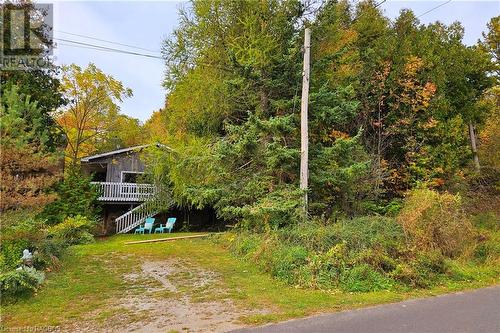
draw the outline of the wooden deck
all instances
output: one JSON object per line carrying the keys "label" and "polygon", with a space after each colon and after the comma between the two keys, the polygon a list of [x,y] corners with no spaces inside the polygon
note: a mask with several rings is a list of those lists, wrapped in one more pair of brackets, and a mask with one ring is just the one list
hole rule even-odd
{"label": "wooden deck", "polygon": [[101,196],[97,199],[101,201],[112,202],[142,202],[150,198],[154,195],[156,191],[156,186],[149,184],[123,183],[110,182],[93,182],[92,184],[97,185],[100,195]]}

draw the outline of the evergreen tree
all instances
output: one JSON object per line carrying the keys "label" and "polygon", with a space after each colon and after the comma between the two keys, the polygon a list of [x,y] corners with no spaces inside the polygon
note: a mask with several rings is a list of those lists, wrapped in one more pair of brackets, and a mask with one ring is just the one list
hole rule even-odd
{"label": "evergreen tree", "polygon": [[487,73],[492,64],[482,49],[462,45],[463,29],[458,23],[446,26],[438,22],[423,26],[411,11],[405,9],[394,22],[384,17],[374,1],[362,1],[353,8],[347,1],[329,1],[312,12],[299,1],[230,2],[214,1],[193,1],[189,9],[181,11],[181,22],[172,39],[166,41],[163,48],[167,61],[165,85],[169,92],[163,118],[167,135],[164,141],[175,149],[175,153],[160,159],[154,174],[169,185],[178,203],[214,206],[222,217],[273,228],[298,221],[301,194],[298,188],[300,131],[298,94],[301,85],[303,26],[310,26],[313,34],[309,121],[310,155],[310,214],[330,216],[358,214],[398,197],[421,182],[439,188],[470,162],[468,127],[470,123],[481,124],[491,110],[480,104],[481,95],[492,83]]}

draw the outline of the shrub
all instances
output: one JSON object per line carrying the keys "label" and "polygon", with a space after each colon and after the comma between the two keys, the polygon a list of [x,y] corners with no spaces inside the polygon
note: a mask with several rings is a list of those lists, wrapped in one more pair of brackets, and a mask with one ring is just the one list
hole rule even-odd
{"label": "shrub", "polygon": [[378,217],[370,216],[366,216],[342,221],[342,226],[339,230],[339,238],[343,240],[347,243],[349,250],[357,252],[362,250],[371,248],[375,246],[383,248],[390,252],[395,251],[402,243],[404,239],[403,229],[397,224],[393,218]]}
{"label": "shrub", "polygon": [[416,257],[412,259],[401,260],[396,266],[394,270],[389,275],[389,276],[405,285],[420,288],[427,288],[436,283],[439,277],[447,273],[447,265],[444,257],[439,250],[426,253],[417,253]]}
{"label": "shrub", "polygon": [[52,225],[61,223],[68,217],[73,217],[79,215],[84,216],[90,219],[96,219],[99,209],[98,200],[99,194],[96,187],[90,183],[91,178],[83,175],[79,170],[75,169],[68,172],[64,180],[57,185],[55,190],[59,198],[46,206],[43,211],[39,214],[39,218],[46,220],[48,224]]}
{"label": "shrub", "polygon": [[480,229],[482,229],[495,232],[496,231],[500,231],[500,218],[493,212],[487,212],[485,213],[481,213],[477,215],[473,218],[473,222],[474,226]]}
{"label": "shrub", "polygon": [[[436,201],[441,205],[439,209],[434,207],[414,212],[418,218],[411,225],[414,229],[404,229],[406,225],[393,218],[368,216],[344,220],[337,223],[315,220],[264,233],[252,233],[248,231],[229,232],[218,239],[227,243],[233,253],[248,260],[252,260],[263,270],[286,283],[310,288],[327,289],[339,288],[346,291],[365,292],[404,287],[428,288],[448,279],[457,280],[466,280],[475,278],[446,256],[457,253],[450,250],[461,244],[455,244],[443,237],[454,234],[441,231],[450,228],[468,241],[467,237],[455,230],[457,221],[444,214],[450,211],[457,214],[448,205],[449,196],[443,201]],[[477,261],[494,263],[498,260],[499,242],[496,233],[486,230],[478,245],[470,248]],[[423,242],[418,239],[413,240],[413,231],[436,232],[431,239],[433,246],[422,246]],[[435,230],[429,219],[435,216],[449,218],[438,222]],[[405,207],[398,220],[408,212],[409,204],[405,202]],[[435,245],[441,238],[449,243]]]}
{"label": "shrub", "polygon": [[377,291],[380,290],[388,289],[394,284],[391,280],[385,277],[380,273],[373,269],[370,265],[366,264],[362,264],[346,271],[341,275],[340,280],[340,286],[344,291],[359,292]]}
{"label": "shrub", "polygon": [[447,193],[439,194],[438,192],[426,189],[419,189],[411,192],[406,199],[403,208],[397,218],[397,220],[402,226],[408,242],[418,250],[426,252],[428,251],[439,250],[445,255],[452,257],[458,255],[469,244],[472,239],[472,226],[470,222],[467,218],[461,206],[461,200],[459,195],[452,195]]}
{"label": "shrub", "polygon": [[65,221],[50,228],[48,233],[55,239],[64,241],[67,245],[84,244],[92,242],[94,239],[90,231],[95,228],[95,222],[84,216],[78,215],[74,217],[69,217],[65,219]]}
{"label": "shrub", "polygon": [[427,282],[411,264],[404,262],[399,262],[396,266],[394,270],[389,274],[389,276],[406,286],[417,287],[423,288],[428,286]]}
{"label": "shrub", "polygon": [[[95,227],[95,223],[86,217],[78,216],[67,218],[64,222],[52,227],[47,230],[44,221],[21,214],[12,214],[11,218],[1,226],[2,240],[0,247],[0,289],[2,297],[2,302],[10,302],[20,297],[26,296],[34,292],[43,281],[44,277],[42,270],[48,268],[56,269],[60,267],[59,258],[68,245],[87,243],[93,241],[93,237],[90,231]],[[24,266],[20,269],[16,269],[21,263],[21,257],[24,249],[29,249],[33,254],[33,268]]]}
{"label": "shrub", "polygon": [[1,301],[2,303],[11,302],[20,297],[27,296],[36,291],[38,286],[43,282],[45,277],[42,271],[40,272],[33,268],[24,267],[21,269],[13,270],[6,273],[0,274],[0,285]]}
{"label": "shrub", "polygon": [[419,273],[425,275],[427,279],[431,279],[436,276],[440,274],[446,273],[446,263],[445,258],[440,251],[433,251],[427,252],[419,253],[416,258],[414,262],[415,267]]}
{"label": "shrub", "polygon": [[33,254],[33,264],[36,269],[42,270],[48,267],[56,268],[60,265],[58,259],[69,244],[65,239],[58,238],[53,235],[50,237],[44,221],[35,218],[22,212],[14,214],[10,211],[8,223],[2,223],[2,241],[0,244],[0,272],[7,272],[15,269],[22,264],[22,253],[24,249],[29,249]]}
{"label": "shrub", "polygon": [[60,265],[59,259],[62,255],[64,251],[67,247],[67,243],[63,240],[59,239],[46,239],[37,244],[37,249],[34,253],[33,262],[34,267],[38,269],[43,269],[49,267],[52,269],[59,269]]}
{"label": "shrub", "polygon": [[326,252],[317,254],[311,254],[308,258],[308,265],[299,269],[299,283],[304,286],[323,289],[330,289],[338,286],[338,284],[341,274],[347,269],[347,263],[346,261],[348,257],[346,243],[342,242],[335,245]]}
{"label": "shrub", "polygon": [[385,203],[383,202],[366,201],[362,203],[362,206],[365,211],[383,215],[391,216],[395,216],[400,211],[402,207],[402,203],[401,199],[397,198]]}
{"label": "shrub", "polygon": [[6,222],[3,218],[1,223],[5,225],[2,226],[2,240],[6,241],[22,239],[26,240],[30,242],[35,242],[42,239],[46,237],[46,230],[45,226],[44,221],[35,218],[31,216],[27,217],[20,216],[20,218],[12,217],[15,219],[6,223]]}
{"label": "shrub", "polygon": [[246,257],[251,255],[255,253],[260,245],[261,239],[257,235],[244,233],[237,238],[233,243],[233,247],[232,248],[234,252],[241,256]]}
{"label": "shrub", "polygon": [[269,272],[273,276],[290,284],[294,284],[298,282],[298,269],[302,266],[306,264],[308,256],[307,250],[301,246],[293,246],[281,244],[272,244],[265,253],[265,255],[261,255],[261,261],[265,270]]}
{"label": "shrub", "polygon": [[404,241],[404,235],[401,226],[397,224],[393,218],[389,218],[373,216],[366,216],[352,219],[345,219],[338,223],[330,224],[324,224],[316,220],[311,221],[307,223],[289,227],[278,230],[277,234],[280,240],[293,244],[299,244],[305,247],[310,251],[326,252],[337,244],[345,241],[350,251],[359,251],[363,249],[371,248],[374,244],[392,249],[396,248]]}
{"label": "shrub", "polygon": [[2,241],[1,246],[2,264],[1,262],[0,271],[4,272],[17,268],[21,263],[21,259],[23,250],[30,247],[30,241],[20,239],[18,240]]}
{"label": "shrub", "polygon": [[368,249],[363,250],[358,253],[354,253],[352,261],[356,264],[367,264],[379,271],[390,272],[394,270],[397,264],[397,259],[388,254],[382,247],[376,246],[375,247]]}
{"label": "shrub", "polygon": [[256,200],[252,204],[244,205],[241,207],[226,207],[221,209],[221,216],[231,218],[240,216],[242,219],[238,225],[242,229],[261,231],[267,231],[276,230],[290,224],[294,224],[302,218],[300,206],[301,200],[301,192],[293,187],[284,187],[267,194]]}
{"label": "shrub", "polygon": [[337,244],[341,242],[339,231],[339,224],[332,224],[326,225],[317,220],[314,220],[309,222],[295,226],[290,226],[277,231],[277,235],[280,240],[291,244],[299,244],[311,251],[325,252]]}
{"label": "shrub", "polygon": [[0,244],[0,252],[2,259],[0,266],[0,271],[5,272],[16,268],[21,262],[22,253],[24,249],[30,249],[32,252],[35,248],[37,243],[46,236],[46,231],[45,226],[42,221],[37,220],[21,213],[17,215],[11,213],[10,220],[2,226],[2,241]]}
{"label": "shrub", "polygon": [[[376,290],[390,286],[390,283],[383,282],[379,275],[386,271],[391,271],[396,265],[395,259],[390,257],[398,254],[400,248],[404,242],[404,236],[401,226],[396,223],[394,219],[377,217],[364,217],[333,224],[323,223],[318,220],[284,228],[263,234],[257,234],[241,231],[226,237],[229,241],[231,250],[238,255],[255,261],[264,271],[268,272],[273,276],[290,284],[296,284],[313,288],[328,289],[338,287],[342,277],[345,281],[346,288],[363,290],[369,288],[365,286],[354,286],[352,280],[354,276],[345,275],[355,267],[363,267],[367,265],[376,273],[367,273],[364,282],[359,282],[368,284],[371,278],[377,280],[374,286]],[[359,268],[351,274],[362,274]]]}
{"label": "shrub", "polygon": [[478,244],[476,246],[473,253],[473,256],[476,261],[482,264],[489,263],[500,264],[500,237],[497,236],[490,240],[485,241]]}

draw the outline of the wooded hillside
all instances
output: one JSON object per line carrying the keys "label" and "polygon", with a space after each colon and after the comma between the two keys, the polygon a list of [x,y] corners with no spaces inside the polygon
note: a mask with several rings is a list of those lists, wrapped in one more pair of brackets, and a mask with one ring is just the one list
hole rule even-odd
{"label": "wooded hillside", "polygon": [[310,165],[309,214],[330,218],[397,211],[400,200],[408,190],[421,186],[443,191],[467,188],[469,180],[479,174],[478,163],[483,163],[481,171],[492,179],[499,175],[485,151],[475,165],[471,141],[475,142],[484,150],[490,146],[477,140],[492,131],[491,126],[498,103],[498,65],[497,61],[498,17],[493,19],[482,41],[472,47],[462,44],[463,29],[459,22],[448,26],[438,22],[427,25],[421,24],[413,12],[404,9],[393,22],[385,17],[374,2],[368,1],[353,5],[346,1],[328,1],[318,7],[298,1],[271,1],[262,2],[194,1],[181,11],[181,21],[172,38],[165,41],[163,51],[167,60],[165,86],[169,90],[166,109],[161,113],[165,128],[164,141],[174,147],[177,155],[159,157],[154,171],[159,179],[166,179],[179,203],[214,206],[222,217],[251,224],[280,226],[300,219],[298,182],[300,132],[299,125],[303,28],[312,28],[310,108],[309,113]]}

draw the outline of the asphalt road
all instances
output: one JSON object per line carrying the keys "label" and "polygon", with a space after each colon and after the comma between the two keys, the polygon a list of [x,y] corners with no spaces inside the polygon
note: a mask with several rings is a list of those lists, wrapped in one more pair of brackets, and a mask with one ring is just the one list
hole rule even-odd
{"label": "asphalt road", "polygon": [[254,328],[241,329],[233,332],[264,333],[279,333],[283,332],[290,333],[300,332],[329,333],[339,332],[360,333],[364,332],[379,333],[399,332],[410,333],[416,332],[443,333],[469,332],[500,333],[500,286],[471,291],[451,294],[428,298],[411,300],[402,302],[343,312],[327,314]]}

